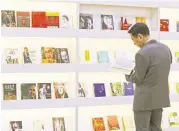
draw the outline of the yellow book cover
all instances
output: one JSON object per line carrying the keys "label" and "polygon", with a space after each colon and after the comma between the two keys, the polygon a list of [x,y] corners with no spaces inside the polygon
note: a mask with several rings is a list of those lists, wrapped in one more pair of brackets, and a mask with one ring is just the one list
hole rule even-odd
{"label": "yellow book cover", "polygon": [[146,23],[146,18],[144,17],[136,17],[136,23]]}
{"label": "yellow book cover", "polygon": [[85,50],[85,61],[88,61],[86,62],[90,61],[90,54],[89,50]]}
{"label": "yellow book cover", "polygon": [[46,16],[59,16],[61,14],[58,12],[46,12]]}

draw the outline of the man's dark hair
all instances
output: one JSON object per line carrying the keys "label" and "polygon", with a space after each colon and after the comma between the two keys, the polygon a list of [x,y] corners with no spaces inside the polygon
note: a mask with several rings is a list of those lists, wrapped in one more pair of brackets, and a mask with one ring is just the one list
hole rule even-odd
{"label": "man's dark hair", "polygon": [[128,31],[129,34],[132,34],[132,36],[137,37],[138,34],[142,34],[142,35],[146,36],[150,35],[150,32],[148,26],[144,23],[137,23],[133,25]]}

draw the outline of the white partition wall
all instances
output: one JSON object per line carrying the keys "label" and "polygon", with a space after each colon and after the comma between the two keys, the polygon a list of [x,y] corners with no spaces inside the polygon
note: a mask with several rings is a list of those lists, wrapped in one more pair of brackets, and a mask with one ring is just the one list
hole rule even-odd
{"label": "white partition wall", "polygon": [[[169,84],[171,103],[171,107],[164,109],[162,124],[163,131],[179,131],[179,46],[179,1],[174,0],[91,0],[1,0],[0,4],[1,16],[1,36],[0,40],[1,78],[1,90],[0,94],[1,100],[1,127],[2,131],[10,131],[15,127],[23,131],[58,131],[54,128],[58,128],[62,131],[112,131],[111,127],[117,127],[119,131],[135,131],[132,108],[133,100],[133,96],[135,89],[135,84],[126,82],[124,75],[119,72],[110,71],[110,62],[116,58],[118,54],[122,52],[130,55],[134,59],[136,53],[139,49],[132,42],[126,28],[122,26],[122,19],[124,24],[133,24],[140,20],[148,25],[151,33],[151,37],[167,45],[171,50],[173,57],[173,61],[169,78]],[[27,49],[32,62],[28,63],[28,57],[24,55]],[[15,22],[14,27],[10,27],[13,23],[13,19]],[[26,27],[18,27],[21,25],[26,25]],[[164,21],[169,24],[163,25]],[[22,12],[26,12],[26,17]],[[20,17],[18,12],[22,13]]]}

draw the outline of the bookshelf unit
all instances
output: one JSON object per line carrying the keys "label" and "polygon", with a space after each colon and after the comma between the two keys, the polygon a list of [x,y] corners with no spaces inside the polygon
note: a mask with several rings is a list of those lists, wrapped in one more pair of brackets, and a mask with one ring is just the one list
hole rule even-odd
{"label": "bookshelf unit", "polygon": [[[125,82],[124,76],[117,72],[110,70],[110,64],[108,63],[103,64],[98,62],[97,57],[91,57],[89,61],[85,61],[84,54],[85,50],[89,50],[91,55],[96,56],[98,51],[108,51],[112,54],[119,51],[125,51],[134,57],[136,52],[138,51],[138,48],[134,47],[130,37],[125,30],[120,30],[119,27],[120,17],[126,17],[145,16],[151,32],[151,37],[168,45],[172,51],[173,58],[175,58],[175,52],[179,50],[179,32],[176,32],[176,22],[179,18],[176,14],[179,14],[179,1],[175,0],[172,1],[166,0],[96,0],[28,0],[3,0],[4,5],[0,10],[29,11],[56,11],[69,14],[72,18],[72,27],[68,28],[37,28],[5,27],[1,27],[1,85],[2,89],[1,96],[1,112],[3,120],[1,129],[4,131],[9,130],[10,121],[22,121],[23,130],[28,131],[33,131],[33,122],[37,120],[43,120],[45,125],[45,130],[53,131],[52,117],[64,117],[66,131],[89,131],[93,130],[92,123],[92,117],[104,117],[104,121],[108,115],[117,115],[119,118],[128,115],[132,117],[132,108],[133,96],[112,96],[111,93],[110,82]],[[32,100],[21,100],[21,84],[24,83],[51,83],[51,99],[43,100],[37,98]],[[41,47],[68,48],[70,63],[41,64]],[[64,82],[68,86],[66,86],[69,98],[59,99],[55,99],[53,82]],[[4,100],[3,84],[7,84],[9,83],[17,83],[16,90],[17,100]],[[8,48],[18,48],[19,64],[6,64],[4,59],[6,53],[4,49]],[[172,104],[171,108],[164,109],[164,122],[168,121],[168,114],[175,111],[179,113],[177,110],[179,106],[179,94],[171,94],[170,96]],[[87,14],[92,14],[93,18],[93,29],[79,29],[80,25],[80,13]],[[23,64],[22,52],[24,47],[29,47],[29,49],[36,51],[36,59],[34,63],[30,64]],[[101,14],[106,15],[113,15],[114,30],[101,30]],[[170,82],[175,83],[179,82],[178,76],[179,74],[179,63],[174,59],[171,69],[170,78]],[[93,84],[95,83],[105,83],[106,97],[94,97]],[[160,32],[160,19],[166,19],[170,19],[169,32]],[[79,82],[84,84],[87,93],[85,98],[78,97],[78,87]],[[179,127],[171,127],[167,124],[164,125],[164,131],[178,131]],[[106,121],[104,126],[107,128]],[[36,89],[37,96],[39,95]],[[113,59],[114,55],[110,58]]]}

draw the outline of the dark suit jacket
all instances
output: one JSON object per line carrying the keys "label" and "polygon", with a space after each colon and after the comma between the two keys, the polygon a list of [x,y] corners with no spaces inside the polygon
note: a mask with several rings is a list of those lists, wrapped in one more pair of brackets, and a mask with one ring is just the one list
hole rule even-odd
{"label": "dark suit jacket", "polygon": [[161,108],[165,107],[169,107],[170,105],[169,93],[168,78],[172,61],[172,56],[169,48],[165,45],[156,41],[157,40],[149,40],[145,45],[145,46],[138,51],[135,57],[135,64],[136,64],[134,69],[131,73],[130,75],[126,75],[126,80],[130,82],[132,82],[136,84],[135,92],[134,95],[133,110],[149,110]]}

